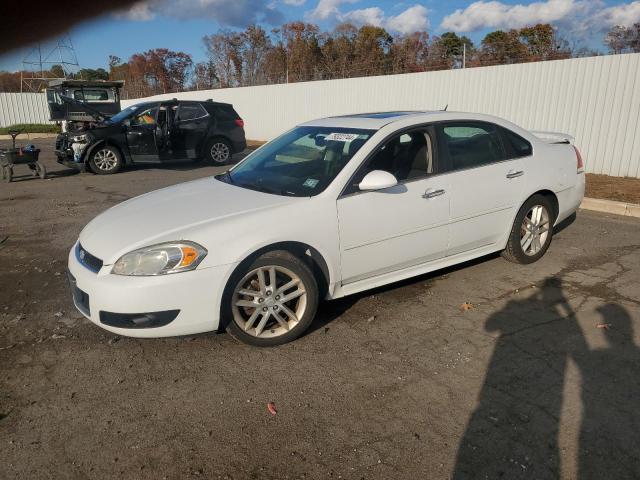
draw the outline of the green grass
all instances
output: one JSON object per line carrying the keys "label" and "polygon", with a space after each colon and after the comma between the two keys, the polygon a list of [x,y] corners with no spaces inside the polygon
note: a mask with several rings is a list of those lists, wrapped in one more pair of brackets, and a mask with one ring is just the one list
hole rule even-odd
{"label": "green grass", "polygon": [[19,130],[23,133],[60,133],[60,127],[55,124],[18,124],[0,128],[0,135],[7,135],[9,131],[14,130]]}

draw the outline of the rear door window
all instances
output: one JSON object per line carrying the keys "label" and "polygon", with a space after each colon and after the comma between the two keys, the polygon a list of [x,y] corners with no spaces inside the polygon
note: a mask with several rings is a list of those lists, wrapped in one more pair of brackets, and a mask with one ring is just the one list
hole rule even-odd
{"label": "rear door window", "polygon": [[178,121],[189,121],[199,119],[204,117],[208,115],[205,109],[199,104],[181,104],[178,109],[177,117]]}
{"label": "rear door window", "polygon": [[505,160],[507,157],[498,127],[490,123],[478,122],[455,122],[439,125],[439,130],[443,148],[448,155],[451,170],[461,170],[474,168]]}

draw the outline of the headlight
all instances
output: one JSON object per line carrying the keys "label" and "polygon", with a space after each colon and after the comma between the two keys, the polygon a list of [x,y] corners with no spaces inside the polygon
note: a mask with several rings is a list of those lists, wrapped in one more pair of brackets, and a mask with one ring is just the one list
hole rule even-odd
{"label": "headlight", "polygon": [[193,242],[182,241],[159,244],[139,249],[123,255],[113,266],[111,273],[118,275],[135,276],[153,276],[177,273],[187,271],[194,270],[207,254],[207,249]]}
{"label": "headlight", "polygon": [[80,135],[72,137],[72,141],[76,143],[82,143],[88,141],[89,137],[87,134],[82,134],[84,135]]}

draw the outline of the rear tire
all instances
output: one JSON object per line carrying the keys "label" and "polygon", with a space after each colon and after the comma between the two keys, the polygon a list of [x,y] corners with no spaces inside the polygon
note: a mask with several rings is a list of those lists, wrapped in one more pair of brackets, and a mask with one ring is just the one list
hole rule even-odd
{"label": "rear tire", "polygon": [[230,161],[233,154],[233,150],[231,144],[226,140],[222,138],[213,138],[207,142],[205,149],[205,158],[213,162],[214,165],[224,165]]}
{"label": "rear tire", "polygon": [[265,347],[281,345],[297,339],[309,328],[316,314],[319,298],[318,287],[314,276],[310,269],[303,261],[286,251],[273,251],[260,256],[247,267],[234,272],[223,297],[223,318],[228,319],[227,332],[238,341],[254,346]]}
{"label": "rear tire", "polygon": [[89,166],[92,171],[97,174],[102,175],[114,174],[121,170],[123,164],[122,155],[118,149],[109,145],[102,145],[93,152],[89,161]]}
{"label": "rear tire", "polygon": [[517,214],[509,236],[506,248],[502,253],[503,258],[514,263],[525,264],[531,264],[543,257],[551,244],[556,215],[551,201],[545,196],[537,194],[529,198],[523,205]]}

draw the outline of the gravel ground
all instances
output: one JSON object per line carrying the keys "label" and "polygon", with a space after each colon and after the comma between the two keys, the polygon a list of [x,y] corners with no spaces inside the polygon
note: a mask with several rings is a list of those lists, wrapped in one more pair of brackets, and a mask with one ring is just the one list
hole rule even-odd
{"label": "gravel ground", "polygon": [[[247,479],[390,479],[640,478],[640,227],[639,220],[584,212],[558,232],[547,256],[533,266],[515,266],[495,256],[363,294],[323,304],[312,332],[292,344],[272,349],[256,349],[239,344],[227,335],[208,334],[176,339],[140,340],[116,337],[94,326],[74,310],[64,276],[66,254],[84,225],[96,214],[121,201],[153,189],[215,173],[214,167],[183,165],[131,170],[109,177],[72,173],[53,162],[50,140],[39,140],[51,180],[28,178],[0,186],[0,479],[202,478]],[[277,415],[267,412],[267,402],[275,402]]]}

